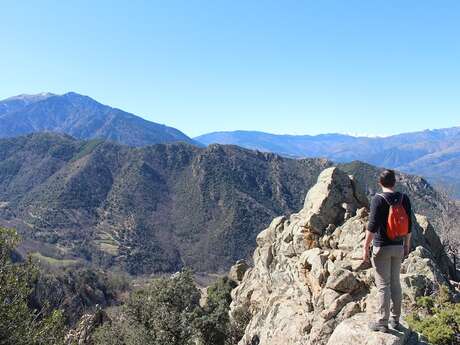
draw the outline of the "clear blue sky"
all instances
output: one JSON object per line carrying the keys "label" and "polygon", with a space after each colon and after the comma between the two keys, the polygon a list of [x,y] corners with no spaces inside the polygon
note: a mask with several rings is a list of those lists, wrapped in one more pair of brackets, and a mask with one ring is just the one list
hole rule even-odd
{"label": "clear blue sky", "polygon": [[54,92],[61,93],[72,91],[88,95],[104,103],[135,113],[153,121],[177,127],[192,137],[210,131],[243,129],[296,134],[314,134],[330,132],[347,132],[378,135],[460,125],[460,1],[349,1],[288,1],[238,0],[178,1],[9,1],[0,3],[0,98],[22,93]]}

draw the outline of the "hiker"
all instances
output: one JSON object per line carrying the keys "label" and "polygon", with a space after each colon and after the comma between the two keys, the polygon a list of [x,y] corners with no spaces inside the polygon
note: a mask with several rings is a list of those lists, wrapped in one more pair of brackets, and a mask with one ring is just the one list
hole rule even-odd
{"label": "hiker", "polygon": [[[400,269],[403,258],[409,254],[412,222],[412,215],[411,204],[408,196],[394,190],[396,182],[394,170],[385,170],[380,174],[379,183],[383,192],[375,195],[371,202],[369,221],[366,233],[363,257],[363,261],[368,262],[372,255],[372,263],[375,269],[375,280],[378,292],[378,300],[377,319],[369,323],[370,329],[374,331],[388,332],[388,325],[397,330],[402,330],[400,323],[402,296],[400,278]],[[370,253],[370,246],[372,240],[372,253]],[[391,304],[391,318],[390,315],[390,300]]]}

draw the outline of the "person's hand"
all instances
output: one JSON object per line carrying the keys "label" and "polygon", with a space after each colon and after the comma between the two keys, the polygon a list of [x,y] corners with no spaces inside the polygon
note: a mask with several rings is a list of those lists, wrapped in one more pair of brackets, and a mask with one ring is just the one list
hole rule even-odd
{"label": "person's hand", "polygon": [[370,262],[370,254],[369,249],[364,249],[363,251],[363,255],[362,260],[365,262]]}

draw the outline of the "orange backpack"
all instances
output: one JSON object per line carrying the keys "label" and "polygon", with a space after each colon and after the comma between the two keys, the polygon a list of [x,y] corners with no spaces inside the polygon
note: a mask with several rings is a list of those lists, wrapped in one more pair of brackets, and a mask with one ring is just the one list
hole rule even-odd
{"label": "orange backpack", "polygon": [[377,194],[380,196],[388,203],[389,207],[389,213],[388,217],[386,230],[387,236],[391,241],[399,240],[403,238],[408,234],[409,228],[409,217],[403,205],[404,193],[396,204],[391,204],[383,194]]}

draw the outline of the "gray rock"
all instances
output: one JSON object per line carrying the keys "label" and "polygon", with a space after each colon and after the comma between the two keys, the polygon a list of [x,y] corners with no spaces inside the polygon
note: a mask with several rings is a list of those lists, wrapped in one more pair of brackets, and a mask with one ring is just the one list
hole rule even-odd
{"label": "gray rock", "polygon": [[303,210],[310,214],[306,222],[309,227],[315,232],[321,234],[328,228],[330,224],[337,225],[343,223],[344,219],[345,213],[354,214],[358,208],[367,205],[355,197],[355,185],[347,174],[335,167],[325,169],[319,176],[317,183],[311,188],[307,194]]}
{"label": "gray rock", "polygon": [[444,248],[439,237],[436,233],[432,225],[425,216],[420,215],[416,214],[416,219],[424,238],[426,241],[436,262],[437,262],[440,269],[447,276],[454,268],[453,264],[446,253]]}
{"label": "gray rock", "polygon": [[88,345],[92,344],[91,339],[95,329],[105,323],[110,323],[111,321],[105,311],[101,309],[99,305],[96,305],[96,312],[93,314],[86,314],[81,317],[75,329],[70,330],[67,334],[65,338],[65,345],[72,345],[76,344],[81,345]]}
{"label": "gray rock", "polygon": [[337,269],[330,275],[326,283],[326,287],[342,293],[350,293],[360,289],[363,285],[351,271],[344,269]]}
{"label": "gray rock", "polygon": [[342,309],[346,304],[352,301],[352,297],[351,294],[347,293],[347,294],[342,295],[333,301],[329,306],[329,307],[321,312],[321,317],[325,319],[325,320],[329,320],[337,315]]}
{"label": "gray rock", "polygon": [[249,266],[246,262],[245,260],[238,260],[235,265],[233,265],[230,269],[228,276],[229,278],[238,283],[242,281],[245,273],[249,268]]}
{"label": "gray rock", "polygon": [[399,345],[405,345],[409,338],[410,332],[407,328],[402,332],[398,332],[394,331],[390,333],[374,332],[368,328],[369,317],[366,313],[355,314],[354,316],[343,321],[337,326],[329,339],[327,345]]}

